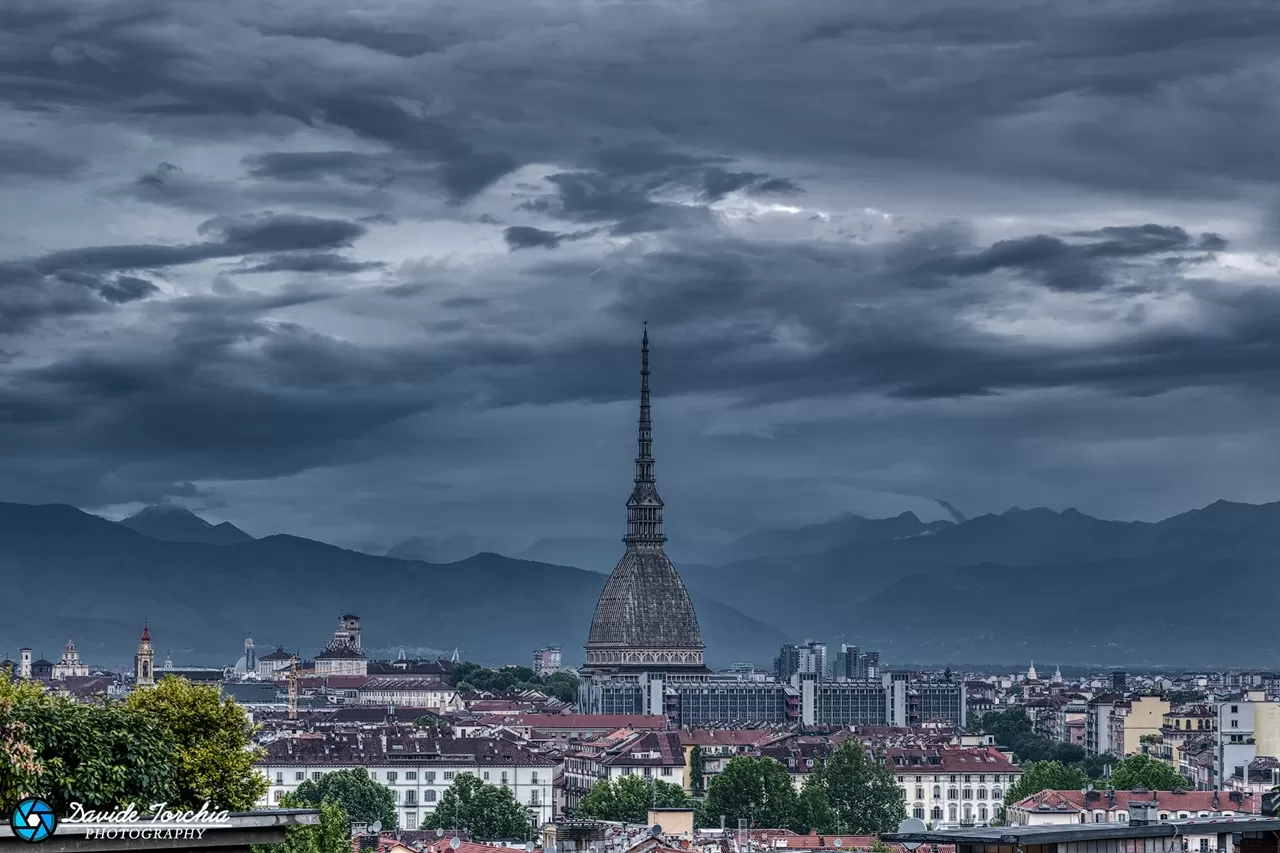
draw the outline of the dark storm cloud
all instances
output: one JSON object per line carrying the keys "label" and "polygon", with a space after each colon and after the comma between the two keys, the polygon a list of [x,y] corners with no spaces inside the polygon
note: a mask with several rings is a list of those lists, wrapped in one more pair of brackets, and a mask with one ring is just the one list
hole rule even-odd
{"label": "dark storm cloud", "polygon": [[48,318],[100,312],[112,306],[144,299],[160,292],[154,283],[136,276],[117,273],[182,266],[214,259],[268,254],[273,256],[245,272],[263,272],[279,270],[349,272],[375,268],[376,264],[354,262],[325,250],[347,248],[368,229],[358,223],[289,214],[273,214],[247,217],[221,217],[206,221],[197,229],[199,234],[214,239],[180,245],[143,244],[87,247],[63,250],[15,261],[0,261],[0,326],[11,332]]}
{"label": "dark storm cloud", "polygon": [[82,165],[83,159],[67,156],[27,142],[12,140],[0,139],[0,178],[18,176],[56,178],[67,178]]}
{"label": "dark storm cloud", "polygon": [[1013,270],[1031,274],[1052,289],[1066,291],[1100,290],[1112,284],[1116,274],[1125,268],[1124,260],[1161,255],[1186,257],[1190,252],[1197,259],[1226,248],[1228,242],[1219,235],[1206,233],[1194,238],[1180,227],[1149,224],[1140,226],[1115,226],[1075,233],[1076,243],[1051,235],[1036,235],[1001,241],[979,252],[964,257],[934,260],[937,271],[962,276],[980,275],[1000,270]]}
{"label": "dark storm cloud", "polygon": [[570,233],[556,233],[528,226],[514,226],[504,229],[504,240],[512,251],[529,248],[545,248],[552,249],[557,248],[565,241],[577,240],[588,236],[588,232]]}
{"label": "dark storm cloud", "polygon": [[275,256],[246,268],[241,272],[252,273],[285,272],[330,273],[334,274],[360,272],[384,268],[385,263],[370,261],[357,261],[329,252],[317,252],[315,253],[294,253]]}

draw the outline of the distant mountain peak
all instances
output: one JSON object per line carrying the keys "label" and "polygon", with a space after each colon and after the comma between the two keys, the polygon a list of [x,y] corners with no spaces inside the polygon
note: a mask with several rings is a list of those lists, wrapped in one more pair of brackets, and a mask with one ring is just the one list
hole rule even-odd
{"label": "distant mountain peak", "polygon": [[201,542],[209,544],[228,545],[250,541],[254,538],[228,522],[214,525],[182,506],[173,504],[159,504],[146,507],[118,523],[152,539],[175,542]]}

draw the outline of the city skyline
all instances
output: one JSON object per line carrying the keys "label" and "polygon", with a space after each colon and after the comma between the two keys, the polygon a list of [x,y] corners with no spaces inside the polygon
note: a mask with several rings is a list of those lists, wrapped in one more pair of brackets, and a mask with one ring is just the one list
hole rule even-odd
{"label": "city skyline", "polygon": [[429,33],[418,5],[387,1],[355,14],[347,4],[206,7],[140,0],[101,7],[59,1],[11,14],[0,103],[5,209],[0,215],[5,353],[0,500],[67,503],[116,516],[169,498],[259,535],[286,532],[349,545],[488,532],[497,516],[512,539],[595,536],[615,519],[620,448],[631,430],[631,332],[644,319],[661,345],[664,489],[688,542],[855,513],[949,517],[936,498],[968,515],[1039,505],[1119,519],[1156,519],[1224,499],[1259,503],[1276,499],[1276,199],[1268,83],[1280,12],[1266,7],[1238,17],[1162,3],[925,3],[847,13],[825,3],[748,3],[604,4],[585,17],[569,4],[509,4],[496,16],[465,3],[432,6],[450,27]]}

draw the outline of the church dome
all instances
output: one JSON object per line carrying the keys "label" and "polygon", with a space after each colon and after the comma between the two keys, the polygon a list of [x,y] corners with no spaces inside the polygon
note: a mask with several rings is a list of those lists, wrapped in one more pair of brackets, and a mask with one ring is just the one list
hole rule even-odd
{"label": "church dome", "polygon": [[687,590],[671,561],[661,550],[628,550],[612,572],[599,599],[591,625],[587,645],[588,649],[601,648],[688,649],[702,651],[703,644],[699,623]]}

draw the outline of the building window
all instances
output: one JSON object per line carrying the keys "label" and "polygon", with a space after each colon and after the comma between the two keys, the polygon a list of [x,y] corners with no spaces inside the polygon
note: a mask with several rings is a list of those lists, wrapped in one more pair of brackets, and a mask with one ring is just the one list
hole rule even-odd
{"label": "building window", "polygon": [[489,771],[483,771],[483,780],[487,782],[490,778],[490,774]]}
{"label": "building window", "polygon": [[305,771],[296,771],[295,776],[295,781],[303,781],[305,778]]}
{"label": "building window", "polygon": [[963,799],[969,800],[973,798],[973,790],[970,788],[965,788],[963,791]]}
{"label": "building window", "polygon": [[529,805],[535,807],[540,806],[539,792],[538,789],[533,789],[530,793]]}
{"label": "building window", "polygon": [[918,800],[924,798],[924,787],[917,786],[915,790],[915,796]]}
{"label": "building window", "polygon": [[954,804],[949,807],[948,812],[950,821],[955,822],[957,819],[957,815],[958,813],[957,808]]}
{"label": "building window", "polygon": [[443,778],[445,782],[452,782],[455,776],[455,772],[451,771],[447,771],[443,773]]}
{"label": "building window", "polygon": [[407,812],[405,815],[405,829],[410,830],[415,830],[417,827],[418,817],[417,812]]}
{"label": "building window", "polygon": [[427,771],[425,775],[425,780],[427,784],[434,784],[436,775],[434,771]]}
{"label": "building window", "polygon": [[940,786],[936,785],[933,788],[933,798],[937,799],[941,799],[941,790]]}
{"label": "building window", "polygon": [[999,788],[993,788],[991,794],[991,799],[996,800],[1002,800],[1002,790]]}
{"label": "building window", "polygon": [[417,796],[416,791],[412,790],[405,791],[405,805],[409,806],[413,806],[417,805]]}
{"label": "building window", "polygon": [[531,784],[535,785],[539,783],[539,777],[537,771],[533,771],[531,774]]}
{"label": "building window", "polygon": [[1230,722],[1230,727],[1233,728],[1238,728],[1239,724],[1238,720],[1234,719],[1233,718]]}
{"label": "building window", "polygon": [[943,812],[940,806],[933,806],[931,813],[931,819],[935,821],[940,821],[942,818]]}
{"label": "building window", "polygon": [[[664,766],[662,769],[662,776],[672,776],[672,768],[669,766]],[[536,774],[535,774],[535,778],[534,780],[536,784]]]}
{"label": "building window", "polygon": [[376,771],[370,771],[369,774],[370,779],[377,782],[378,776]]}
{"label": "building window", "polygon": [[424,801],[427,803],[432,803],[436,802],[437,796],[437,792],[434,790],[427,790],[424,794]]}
{"label": "building window", "polygon": [[320,780],[322,773],[319,771],[313,771],[312,776],[312,780]]}
{"label": "building window", "polygon": [[272,801],[275,803],[279,803],[281,796],[281,791],[277,789],[273,792],[273,796]]}
{"label": "building window", "polygon": [[417,771],[406,771],[405,775],[407,780],[417,780]]}
{"label": "building window", "polygon": [[277,771],[276,776],[276,785],[283,785],[283,771]]}
{"label": "building window", "polygon": [[988,810],[986,805],[980,805],[978,810],[979,820],[986,822],[988,819]]}
{"label": "building window", "polygon": [[398,771],[388,771],[386,775],[387,775],[387,781],[389,784],[393,784],[397,782],[398,778]]}
{"label": "building window", "polygon": [[501,784],[505,786],[508,784],[508,771],[502,771],[501,776]]}
{"label": "building window", "polygon": [[1234,714],[1239,712],[1238,711],[1238,707],[1237,705],[1234,705],[1230,706],[1230,712]]}
{"label": "building window", "polygon": [[947,795],[948,799],[956,799],[958,796],[958,792],[956,788],[948,788]]}
{"label": "building window", "polygon": [[987,790],[984,788],[979,788],[977,792],[977,797],[979,800],[983,800],[987,799]]}

